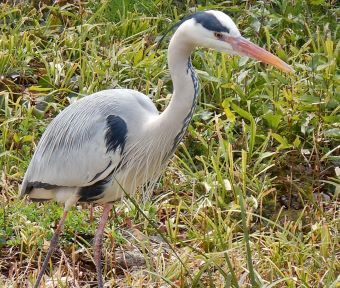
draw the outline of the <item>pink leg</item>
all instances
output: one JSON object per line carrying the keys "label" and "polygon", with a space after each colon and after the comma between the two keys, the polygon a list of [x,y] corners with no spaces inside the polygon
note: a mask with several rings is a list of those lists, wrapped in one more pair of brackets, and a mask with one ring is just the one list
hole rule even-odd
{"label": "pink leg", "polygon": [[98,288],[103,288],[103,282],[101,264],[101,259],[102,241],[104,229],[108,219],[109,214],[114,204],[110,203],[106,203],[104,206],[102,217],[98,226],[94,239],[94,259],[96,267],[98,284]]}
{"label": "pink leg", "polygon": [[64,210],[63,215],[60,220],[56,229],[51,240],[49,248],[40,271],[38,277],[34,286],[34,288],[39,288],[39,285],[41,280],[43,276],[49,261],[56,247],[60,233],[62,229],[64,222],[68,213],[68,211],[66,210]]}
{"label": "pink leg", "polygon": [[89,220],[92,225],[93,222],[93,209],[94,207],[92,202],[90,205],[90,219]]}

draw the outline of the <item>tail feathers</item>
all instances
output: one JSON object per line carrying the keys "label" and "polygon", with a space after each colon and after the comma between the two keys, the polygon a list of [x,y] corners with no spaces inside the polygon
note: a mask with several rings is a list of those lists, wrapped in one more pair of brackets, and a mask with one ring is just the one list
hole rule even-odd
{"label": "tail feathers", "polygon": [[53,190],[47,190],[43,188],[37,188],[31,187],[31,189],[26,189],[26,192],[22,195],[29,194],[29,198],[34,201],[45,201],[50,200],[55,198],[55,195]]}
{"label": "tail feathers", "polygon": [[19,197],[19,198],[23,198],[26,194],[29,194],[30,199],[35,199],[33,200],[41,201],[38,199],[45,200],[49,200],[55,197],[54,193],[53,193],[55,188],[59,187],[56,185],[49,184],[38,181],[28,181],[27,177],[25,176],[21,186]]}
{"label": "tail feathers", "polygon": [[26,192],[28,183],[28,182],[25,178],[27,177],[25,177],[20,188],[19,197],[20,198],[22,198],[26,195],[24,194],[28,194],[28,192]]}

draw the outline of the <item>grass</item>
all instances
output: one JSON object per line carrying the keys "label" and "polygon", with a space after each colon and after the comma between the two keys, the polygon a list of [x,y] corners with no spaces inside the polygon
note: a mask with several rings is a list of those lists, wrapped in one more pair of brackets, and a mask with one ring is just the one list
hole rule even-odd
{"label": "grass", "polygon": [[[339,58],[339,26],[336,21],[339,10],[333,1],[209,1],[133,1],[108,1],[60,2],[19,1],[14,5],[9,2],[0,4],[0,141],[1,192],[0,197],[0,287],[30,287],[34,282],[62,208],[54,203],[37,204],[18,199],[18,188],[40,136],[53,117],[65,107],[80,97],[110,87],[126,87],[139,90],[150,96],[161,111],[167,105],[172,91],[172,86],[166,60],[166,43],[156,51],[156,41],[170,25],[194,9],[217,9],[227,12],[234,19],[243,35],[279,56],[293,66],[297,73],[288,76],[251,60],[199,49],[192,55],[201,83],[201,100],[185,139],[162,178],[151,200],[138,206],[133,198],[117,204],[105,232],[104,268],[107,287],[339,287],[339,227],[340,153],[339,78],[337,66]],[[91,244],[97,220],[91,221],[88,204],[73,208],[66,222],[60,245],[44,281],[45,287],[94,287],[96,280]],[[99,218],[101,207],[94,207],[95,219]]]}

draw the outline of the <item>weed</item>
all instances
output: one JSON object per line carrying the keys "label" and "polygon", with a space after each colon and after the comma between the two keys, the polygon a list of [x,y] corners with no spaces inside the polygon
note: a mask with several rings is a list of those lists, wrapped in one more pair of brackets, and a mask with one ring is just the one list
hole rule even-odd
{"label": "weed", "polygon": [[[339,162],[340,152],[339,80],[337,74],[339,45],[336,1],[147,1],[91,1],[50,1],[4,1],[0,5],[0,186],[0,287],[28,286],[34,282],[51,235],[62,210],[56,203],[36,204],[17,199],[18,188],[36,145],[48,123],[61,109],[83,96],[103,89],[125,87],[140,90],[151,98],[161,111],[169,102],[172,86],[166,61],[166,44],[156,50],[156,41],[172,23],[194,10],[218,9],[230,14],[245,36],[276,54],[295,68],[295,75],[287,76],[244,57],[235,57],[199,49],[192,55],[201,83],[201,100],[185,139],[159,183],[151,200],[139,206],[131,199],[117,204],[106,230],[104,258],[104,273],[110,287],[336,287],[339,273],[338,232]],[[73,208],[66,222],[60,245],[44,283],[60,287],[90,287],[95,281],[95,271],[92,257],[91,245],[95,224],[88,212],[89,204]],[[101,207],[94,207],[95,218],[100,214]]]}

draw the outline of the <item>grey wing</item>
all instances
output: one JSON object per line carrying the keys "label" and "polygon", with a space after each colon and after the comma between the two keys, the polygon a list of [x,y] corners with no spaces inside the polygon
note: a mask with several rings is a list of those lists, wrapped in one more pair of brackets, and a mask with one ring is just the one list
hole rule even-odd
{"label": "grey wing", "polygon": [[127,136],[127,126],[125,120],[115,114],[115,106],[112,98],[109,107],[105,101],[96,100],[96,96],[83,101],[83,99],[69,106],[54,119],[47,128],[40,141],[25,175],[21,191],[21,195],[29,193],[31,188],[41,188],[52,189],[59,186],[64,187],[81,187],[88,186],[106,177],[119,165]]}

